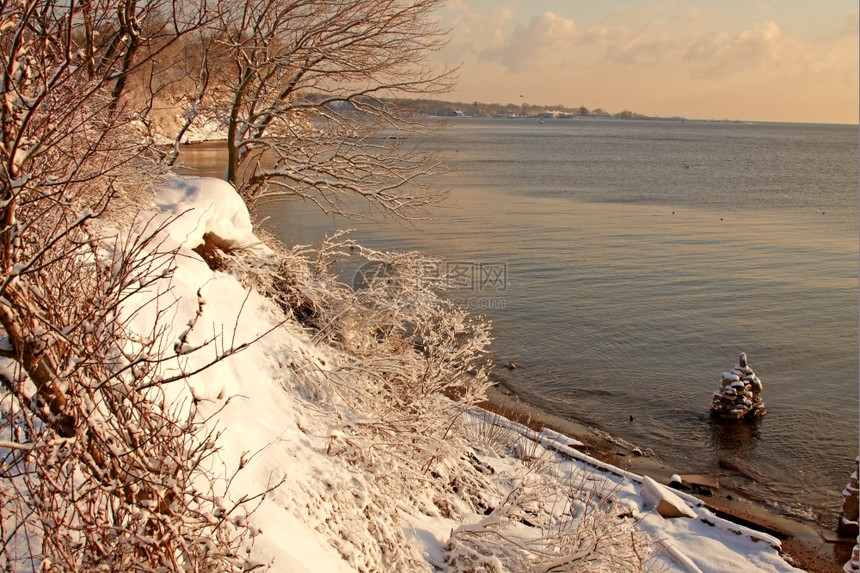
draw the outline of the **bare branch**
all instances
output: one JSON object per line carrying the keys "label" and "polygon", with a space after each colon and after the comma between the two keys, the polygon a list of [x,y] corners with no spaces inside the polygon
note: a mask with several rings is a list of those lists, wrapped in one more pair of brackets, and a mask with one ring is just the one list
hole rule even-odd
{"label": "bare branch", "polygon": [[[225,0],[219,4],[218,40],[202,65],[213,74],[202,73],[197,92],[211,86],[206,115],[226,118],[228,159],[226,178],[237,187],[249,204],[263,198],[301,196],[327,212],[355,216],[369,208],[404,222],[421,218],[427,208],[444,200],[444,193],[430,191],[423,183],[444,170],[441,156],[419,149],[417,135],[428,132],[430,127],[379,98],[400,94],[445,92],[453,86],[455,70],[431,68],[426,59],[447,42],[447,31],[434,22],[433,12],[443,4],[441,0],[361,0],[353,2],[322,2],[314,0]],[[200,109],[203,98],[195,98],[194,110]]]}
{"label": "bare branch", "polygon": [[[77,571],[108,570],[232,571],[257,569],[246,552],[254,538],[242,514],[253,511],[240,500],[224,505],[219,481],[209,470],[218,435],[193,404],[169,402],[159,383],[137,388],[161,377],[166,363],[176,359],[167,340],[170,303],[159,300],[168,294],[178,249],[165,247],[165,229],[174,219],[154,223],[138,220],[137,214],[151,202],[151,190],[165,171],[156,148],[142,127],[154,106],[153,99],[161,84],[159,61],[182,37],[206,24],[208,2],[86,0],[82,1],[26,0],[0,3],[0,299],[1,356],[5,365],[0,380],[5,404],[12,404],[0,419],[0,569],[17,570],[21,568]],[[145,311],[155,316],[149,333],[134,332],[130,324]],[[135,90],[148,72],[147,90]]]}

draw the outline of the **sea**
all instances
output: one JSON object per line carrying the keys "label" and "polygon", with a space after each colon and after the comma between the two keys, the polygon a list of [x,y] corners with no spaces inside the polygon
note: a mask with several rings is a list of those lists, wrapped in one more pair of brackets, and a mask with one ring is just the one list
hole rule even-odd
{"label": "sea", "polygon": [[[413,142],[446,155],[451,171],[434,179],[434,188],[448,192],[446,204],[427,213],[430,218],[407,225],[378,216],[364,221],[327,216],[310,203],[294,200],[262,204],[254,216],[286,244],[316,244],[339,229],[352,229],[349,237],[374,250],[417,250],[443,258],[440,267],[450,278],[450,296],[493,322],[493,376],[502,389],[539,410],[589,425],[626,441],[684,474],[709,474],[779,512],[834,524],[858,453],[858,307],[858,170],[858,125],[590,119],[458,118],[446,122],[431,138]],[[708,415],[713,393],[743,351],[763,384],[767,415],[754,422],[718,422]],[[185,145],[179,159],[200,174],[220,176],[225,162],[221,143]],[[720,468],[719,459],[739,458],[764,477],[757,482]]]}

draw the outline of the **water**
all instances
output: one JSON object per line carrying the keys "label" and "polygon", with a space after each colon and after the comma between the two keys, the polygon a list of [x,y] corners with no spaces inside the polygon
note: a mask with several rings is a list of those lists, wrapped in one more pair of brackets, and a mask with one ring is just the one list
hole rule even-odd
{"label": "water", "polygon": [[[718,473],[717,459],[737,455],[768,477],[762,485],[729,475],[721,478],[759,498],[802,515],[837,512],[858,448],[858,128],[853,126],[554,120],[455,120],[430,145],[451,152],[455,171],[438,182],[450,190],[450,207],[435,214],[441,218],[408,229],[392,223],[360,224],[329,219],[301,201],[264,206],[265,224],[287,243],[314,243],[338,227],[356,227],[352,236],[367,246],[386,250],[419,248],[475,272],[475,282],[455,294],[493,320],[495,375],[524,401],[560,416],[584,421],[649,450],[682,473]],[[708,414],[712,391],[743,350],[763,383],[768,414],[759,424],[715,425]],[[184,150],[182,158],[209,173],[219,175],[224,164],[194,155],[212,153],[211,144]],[[503,281],[480,281],[482,269],[504,270]],[[510,361],[519,365],[514,371],[501,368]]]}

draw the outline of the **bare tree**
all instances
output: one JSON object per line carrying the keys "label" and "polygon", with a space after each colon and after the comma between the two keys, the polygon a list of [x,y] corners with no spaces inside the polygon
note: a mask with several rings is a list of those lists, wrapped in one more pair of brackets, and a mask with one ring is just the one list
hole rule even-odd
{"label": "bare tree", "polygon": [[[141,2],[23,0],[0,3],[0,291],[1,362],[0,383],[8,410],[0,418],[0,565],[6,570],[90,571],[95,570],[245,570],[256,567],[240,549],[250,541],[242,503],[224,507],[202,466],[216,449],[193,404],[174,404],[161,392],[164,365],[178,354],[164,337],[167,307],[154,285],[171,275],[176,251],[162,246],[162,227],[135,220],[133,206],[147,201],[149,189],[163,171],[139,120],[145,119],[148,95],[135,103],[126,97],[131,75],[143,70],[179,38],[206,22],[206,6],[160,0]],[[152,305],[156,308],[152,333],[134,333],[127,329],[128,320]]]}
{"label": "bare tree", "polygon": [[[65,328],[55,310],[33,299],[34,283],[45,293],[49,287],[38,282],[56,279],[52,270],[81,249],[91,221],[136,199],[161,172],[152,159],[152,145],[132,123],[141,117],[121,99],[128,74],[152,60],[167,43],[201,24],[200,12],[193,16],[177,10],[167,0],[142,4],[129,0],[117,4],[106,1],[76,3],[35,0],[0,4],[2,90],[3,104],[0,110],[0,223],[0,321],[18,358],[54,417],[62,416],[65,399],[56,379],[68,345],[54,332]],[[46,345],[44,336],[55,338]],[[151,32],[144,38],[144,27]]]}
{"label": "bare tree", "polygon": [[226,176],[250,203],[262,198],[298,196],[312,201],[325,211],[351,216],[364,202],[395,218],[410,219],[441,198],[421,185],[422,177],[442,168],[438,156],[417,150],[414,140],[402,135],[427,128],[384,99],[405,94],[429,94],[447,91],[453,85],[454,73],[449,69],[436,69],[428,63],[428,56],[443,46],[448,32],[432,20],[432,12],[442,4],[442,0],[225,0],[220,4],[219,55],[210,58],[213,92],[227,123],[228,162]]}

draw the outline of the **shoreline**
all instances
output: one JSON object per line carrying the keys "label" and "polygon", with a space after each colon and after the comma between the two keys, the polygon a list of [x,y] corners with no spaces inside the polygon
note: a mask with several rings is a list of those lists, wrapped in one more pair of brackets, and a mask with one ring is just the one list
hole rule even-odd
{"label": "shoreline", "polygon": [[[814,522],[783,515],[730,487],[719,485],[709,497],[691,491],[709,509],[719,516],[742,525],[768,533],[781,540],[784,554],[790,557],[790,562],[796,567],[812,573],[842,573],[844,564],[849,560],[856,540],[840,538],[832,531]],[[580,422],[559,417],[523,402],[514,394],[496,386],[488,389],[486,402],[478,404],[480,408],[522,424],[536,431],[547,428],[580,441],[585,445],[577,449],[594,458],[623,470],[648,477],[667,485],[672,475],[682,473],[654,457],[645,455],[635,446]]]}

